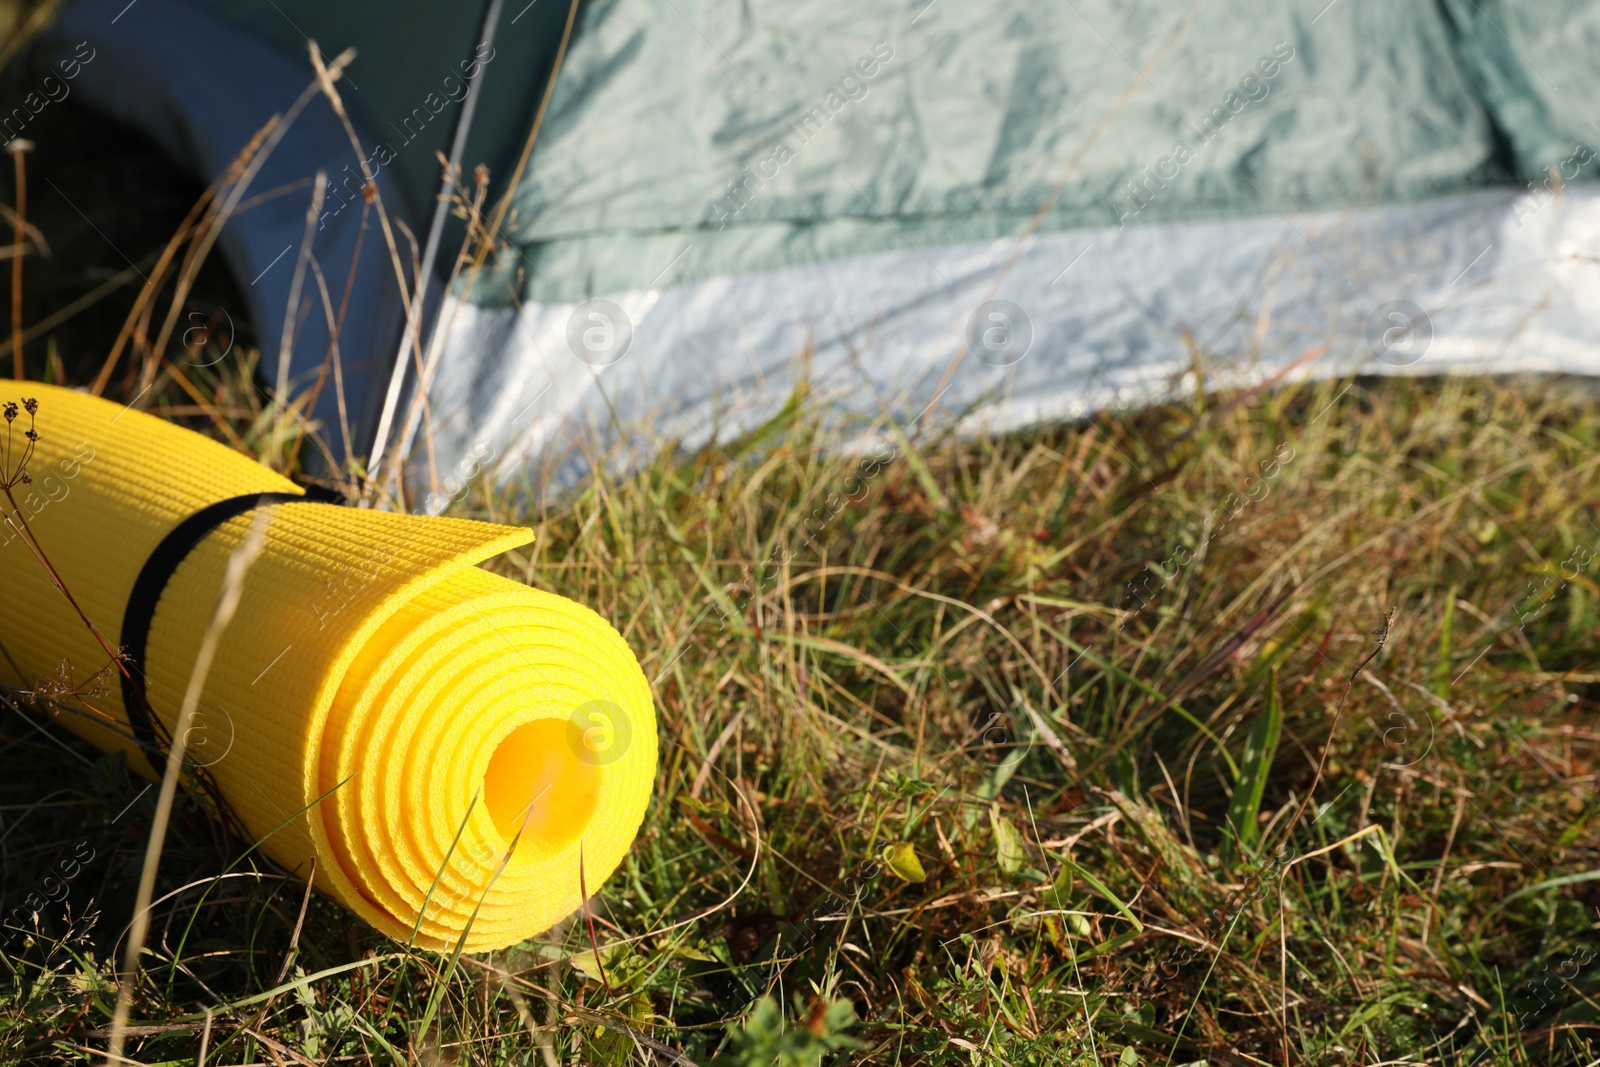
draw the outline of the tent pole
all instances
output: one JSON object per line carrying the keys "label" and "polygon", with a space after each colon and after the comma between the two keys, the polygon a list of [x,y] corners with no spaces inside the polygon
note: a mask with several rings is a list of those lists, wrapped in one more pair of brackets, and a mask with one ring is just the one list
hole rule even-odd
{"label": "tent pole", "polygon": [[[467,94],[455,119],[447,167],[441,177],[438,196],[434,206],[418,274],[414,281],[412,314],[408,316],[400,343],[394,356],[383,408],[369,448],[367,470],[369,481],[379,474],[397,410],[405,390],[409,364],[406,353],[416,345],[421,332],[428,281],[432,276],[449,210],[452,173],[459,168],[479,96],[485,67],[480,64],[468,81]],[[504,0],[488,0],[471,55],[483,44],[492,45]]]}

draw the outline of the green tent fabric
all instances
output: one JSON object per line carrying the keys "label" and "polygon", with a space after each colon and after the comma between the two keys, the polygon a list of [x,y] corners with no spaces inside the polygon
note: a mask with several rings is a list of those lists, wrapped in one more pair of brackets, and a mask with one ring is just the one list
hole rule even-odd
{"label": "green tent fabric", "polygon": [[[1480,186],[1494,176],[1497,128],[1513,129],[1518,168],[1537,177],[1588,119],[1574,102],[1593,97],[1588,64],[1548,58],[1574,23],[1600,34],[1594,5],[1564,0],[1561,20],[1532,3],[1393,4],[1392,0],[1342,0],[1319,11],[1280,0],[1220,0],[1198,5],[1100,0],[1048,7],[1017,0],[942,0],[883,6],[823,0],[753,10],[715,0],[595,0],[585,4],[531,166],[516,189],[508,235],[518,247],[470,295],[475,301],[560,300],[888,249],[1019,235],[1048,202],[1043,229],[1330,208],[1415,199]],[[313,39],[327,56],[356,47],[349,95],[377,161],[390,157],[413,221],[428,217],[462,79],[484,5],[412,0],[382,10],[307,0],[196,0],[196,5],[294,57]],[[465,161],[485,164],[503,193],[552,62],[567,10],[560,1],[510,2],[493,39]]]}
{"label": "green tent fabric", "polygon": [[1048,202],[1045,229],[1341,207],[1426,197],[1483,185],[1494,161],[1494,130],[1452,45],[1451,28],[1433,5],[1344,0],[1317,14],[1278,0],[1219,0],[1200,6],[1101,0],[1054,6],[1007,0],[878,6],[828,0],[741,11],[719,0],[599,0],[586,5],[529,172],[515,193],[517,251],[501,261],[522,283],[485,282],[475,301],[560,300],[890,249],[1017,236]]}
{"label": "green tent fabric", "polygon": [[1441,0],[1452,41],[1477,96],[1512,151],[1517,175],[1527,181],[1546,181],[1553,166],[1562,182],[1595,175],[1594,148],[1600,144],[1600,75],[1594,59],[1600,55],[1600,6],[1586,0]]}

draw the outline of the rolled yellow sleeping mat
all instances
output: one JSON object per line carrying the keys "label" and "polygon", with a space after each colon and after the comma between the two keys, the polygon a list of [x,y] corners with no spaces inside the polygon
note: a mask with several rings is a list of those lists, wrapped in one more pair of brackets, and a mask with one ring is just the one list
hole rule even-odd
{"label": "rolled yellow sleeping mat", "polygon": [[32,482],[12,488],[24,520],[87,618],[123,652],[132,669],[120,673],[16,529],[0,525],[0,678],[20,689],[57,694],[73,711],[58,720],[105,751],[125,750],[131,766],[151,778],[159,774],[204,633],[212,622],[228,559],[264,509],[270,512],[263,551],[244,578],[238,611],[222,636],[187,743],[189,764],[202,770],[232,820],[271,857],[391,937],[433,949],[491,950],[526,939],[573,912],[618,867],[642,823],[658,762],[655,717],[649,686],[625,640],[589,608],[481,569],[475,564],[533,540],[529,530],[459,519],[400,514],[305,498],[297,485],[216,441],[112,402],[45,385],[6,383],[0,401],[37,397],[37,417],[21,409],[9,424],[13,467],[24,457],[30,419],[40,435],[26,466]]}

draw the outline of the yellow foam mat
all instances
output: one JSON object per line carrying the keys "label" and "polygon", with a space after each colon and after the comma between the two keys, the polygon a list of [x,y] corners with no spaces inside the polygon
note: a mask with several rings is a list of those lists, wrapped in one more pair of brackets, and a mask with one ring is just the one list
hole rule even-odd
{"label": "yellow foam mat", "polygon": [[[627,643],[604,619],[584,606],[480,569],[474,564],[532,540],[532,531],[459,519],[424,517],[310,502],[272,504],[265,549],[246,577],[238,613],[222,638],[190,737],[192,763],[204,766],[239,822],[273,860],[313,882],[390,937],[437,949],[452,948],[469,925],[468,952],[504,947],[540,932],[581,906],[580,857],[589,893],[618,867],[643,822],[657,763],[655,714],[648,685]],[[28,468],[34,482],[13,489],[30,525],[86,615],[116,644],[135,579],[154,548],[182,521],[216,501],[252,493],[299,491],[290,481],[215,441],[120,405],[62,389],[19,383],[0,393],[5,401],[37,396],[39,442]],[[0,677],[26,690],[66,669],[74,685],[107,665],[107,657],[17,534],[0,526]],[[150,704],[170,736],[203,634],[213,615],[228,556],[248,534],[255,512],[233,518],[208,535],[177,567],[156,606],[144,667]],[[153,775],[147,754],[134,740],[114,675],[103,692],[84,699],[113,723],[88,714],[61,714],[60,722],[106,751],[125,749],[132,768]],[[25,412],[11,428],[18,448],[29,419]]]}

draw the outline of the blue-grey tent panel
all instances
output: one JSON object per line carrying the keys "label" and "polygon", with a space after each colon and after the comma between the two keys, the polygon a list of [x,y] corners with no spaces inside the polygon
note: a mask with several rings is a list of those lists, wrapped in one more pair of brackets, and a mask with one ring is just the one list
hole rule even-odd
{"label": "blue-grey tent panel", "polygon": [[[326,58],[353,47],[358,56],[348,69],[343,88],[373,165],[393,172],[404,193],[411,218],[426,219],[440,182],[439,154],[447,152],[452,124],[466,91],[466,74],[479,76],[482,91],[464,159],[467,176],[478,162],[488,166],[499,192],[519,156],[553,61],[568,8],[564,0],[507,0],[491,43],[478,37],[486,0],[402,0],[377,6],[321,0],[189,0],[194,6],[270,45],[309,74],[308,43],[313,40]],[[359,163],[352,158],[347,175],[359,176]]]}
{"label": "blue-grey tent panel", "polygon": [[[317,95],[292,124],[252,184],[247,204],[224,229],[219,247],[237,279],[261,348],[266,381],[275,383],[284,336],[289,338],[291,386],[299,393],[324,378],[314,414],[333,460],[359,452],[370,435],[400,336],[404,304],[392,257],[374,216],[361,236],[363,160],[375,175],[409,287],[414,238],[420,243],[440,185],[440,161],[466,93],[466,75],[478,77],[481,100],[463,161],[468,174],[480,162],[490,167],[492,192],[507,187],[553,62],[568,8],[555,0],[507,5],[490,44],[478,38],[484,1],[408,0],[376,12],[370,6],[294,0],[71,0],[45,38],[44,48],[81,66],[74,85],[89,104],[149,134],[171,158],[208,184],[216,180],[275,115],[283,115],[312,81],[311,41],[327,60],[352,47],[357,53],[337,87],[353,121],[359,152],[326,100]],[[327,308],[310,267],[301,272],[300,298],[289,311],[314,177],[324,174],[323,203],[315,228],[311,254],[337,306],[348,279],[351,299],[339,334],[344,403],[332,379]],[[445,264],[463,232],[455,223],[445,238]]]}
{"label": "blue-grey tent panel", "polygon": [[[322,215],[312,225],[311,257],[302,268],[300,255],[316,173],[333,176],[356,158],[343,126],[326,99],[315,94],[293,122],[281,124],[281,142],[254,158],[260,168],[238,199],[217,245],[233,274],[260,347],[265,381],[276,383],[284,339],[288,337],[290,388],[301,396],[323,378],[314,415],[334,463],[358,449],[371,404],[371,381],[384,375],[400,334],[404,307],[394,269],[374,232],[361,239],[361,209],[340,210],[337,193],[328,189]],[[261,38],[175,0],[76,0],[64,8],[44,45],[55,55],[81,60],[73,90],[94,107],[147,133],[172,159],[208,185],[220,178],[277,115],[287,115],[312,80],[309,59],[289,57]],[[406,223],[405,199],[390,169],[377,172],[376,185],[399,225]],[[334,349],[329,324],[347,279],[352,299]],[[312,262],[329,284],[330,299],[324,302]],[[342,371],[343,414],[339,384],[332,372],[335,358]]]}

